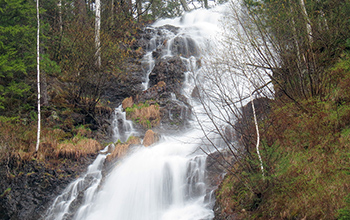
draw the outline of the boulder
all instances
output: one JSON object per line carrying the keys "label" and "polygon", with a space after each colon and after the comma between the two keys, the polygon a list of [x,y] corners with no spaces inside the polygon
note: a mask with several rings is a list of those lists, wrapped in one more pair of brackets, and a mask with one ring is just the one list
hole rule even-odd
{"label": "boulder", "polygon": [[199,51],[198,47],[193,39],[185,36],[183,35],[179,35],[181,36],[177,36],[173,41],[169,42],[172,53],[184,57],[188,58],[192,56],[198,57],[199,55]]}
{"label": "boulder", "polygon": [[164,58],[157,60],[154,68],[150,74],[149,77],[150,88],[151,87],[157,84],[158,82],[163,81],[166,83],[168,91],[178,94],[181,92],[182,85],[185,78],[184,72],[186,71],[186,67],[179,56],[175,56],[177,57]]}

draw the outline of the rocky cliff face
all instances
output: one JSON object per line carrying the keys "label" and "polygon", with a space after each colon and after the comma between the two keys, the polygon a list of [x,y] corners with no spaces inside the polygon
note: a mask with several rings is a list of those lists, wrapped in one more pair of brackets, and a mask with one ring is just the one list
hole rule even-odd
{"label": "rocky cliff face", "polygon": [[[190,116],[191,108],[181,91],[185,78],[184,72],[187,71],[186,66],[181,57],[187,57],[198,54],[195,43],[189,39],[180,37],[176,37],[173,42],[167,42],[166,37],[169,33],[176,35],[178,32],[178,28],[168,25],[158,28],[145,28],[141,34],[137,44],[138,45],[143,48],[143,51],[147,51],[151,48],[157,47],[151,54],[154,66],[149,74],[149,78],[148,89],[144,91],[139,91],[131,95],[133,98],[133,104],[139,105],[138,104],[146,102],[159,105],[161,114],[161,120],[158,126],[153,129],[162,130],[179,130],[183,125],[184,127],[189,116]],[[138,62],[139,70],[144,70],[142,77],[139,72],[138,75],[139,79],[145,80],[144,76],[149,67],[141,62]],[[172,56],[167,56],[167,53],[170,49],[172,52]]]}
{"label": "rocky cliff face", "polygon": [[40,219],[55,197],[73,180],[78,177],[93,160],[94,156],[91,155],[87,157],[83,157],[78,160],[64,159],[59,159],[55,162],[49,163],[34,160],[28,161],[21,161],[15,157],[10,157],[7,161],[3,161],[0,165],[0,193],[0,219],[23,220],[36,220]]}

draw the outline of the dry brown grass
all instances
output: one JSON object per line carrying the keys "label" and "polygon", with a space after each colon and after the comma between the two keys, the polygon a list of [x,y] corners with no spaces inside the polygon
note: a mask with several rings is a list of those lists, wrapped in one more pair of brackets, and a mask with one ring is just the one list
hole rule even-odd
{"label": "dry brown grass", "polygon": [[122,157],[126,154],[128,150],[131,145],[137,145],[141,143],[141,142],[140,138],[132,136],[133,137],[130,137],[126,143],[118,143],[116,144],[114,149],[108,157],[106,158],[109,162],[114,160],[114,159]]}
{"label": "dry brown grass", "polygon": [[76,159],[79,157],[94,154],[101,149],[101,146],[96,140],[85,138],[91,135],[91,131],[82,127],[75,128],[77,135],[71,139],[67,139],[67,133],[60,129],[51,129],[43,128],[41,134],[41,140],[38,153],[35,152],[36,136],[36,123],[23,126],[22,121],[15,122],[0,122],[0,159],[4,159],[11,156],[15,156],[20,161],[27,161],[35,158],[38,160],[43,160],[58,158],[65,158]]}
{"label": "dry brown grass", "polygon": [[77,139],[73,138],[72,142],[65,142],[58,144],[57,148],[55,149],[54,154],[58,157],[70,158],[73,159],[73,158],[77,159],[80,157],[94,154],[101,149],[102,149],[102,147],[96,140],[92,139]]}
{"label": "dry brown grass", "polygon": [[159,138],[158,134],[154,132],[151,130],[147,130],[144,137],[143,141],[143,145],[147,147],[148,146],[152,145],[153,144],[159,140]]}
{"label": "dry brown grass", "polygon": [[127,110],[127,119],[131,119],[137,123],[141,124],[143,127],[148,129],[159,125],[161,117],[160,108],[156,105],[144,106],[143,107],[141,103],[139,106],[136,106],[131,109]]}
{"label": "dry brown grass", "polygon": [[118,158],[124,156],[129,148],[130,144],[116,144],[115,148],[114,149],[111,153],[109,156],[108,154],[107,161],[111,161],[115,159],[116,158]]}
{"label": "dry brown grass", "polygon": [[129,98],[125,98],[122,102],[122,105],[123,109],[130,108],[133,106],[134,102],[132,97],[127,97]]}
{"label": "dry brown grass", "polygon": [[25,125],[20,121],[10,122],[6,122],[0,121],[0,159],[4,159],[10,155],[16,155],[22,157],[27,157],[27,153],[33,153],[35,149],[36,137],[36,126],[34,123]]}

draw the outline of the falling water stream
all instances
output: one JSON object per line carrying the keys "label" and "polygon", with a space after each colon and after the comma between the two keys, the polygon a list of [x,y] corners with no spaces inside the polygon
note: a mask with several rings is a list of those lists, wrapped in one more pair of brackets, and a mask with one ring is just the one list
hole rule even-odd
{"label": "falling water stream", "polygon": [[[71,184],[67,188],[54,202],[47,213],[45,219],[52,220],[70,219],[81,220],[198,220],[212,219],[214,215],[212,209],[213,202],[210,198],[210,192],[206,185],[205,161],[207,156],[199,149],[203,142],[203,133],[194,118],[189,122],[191,126],[184,131],[174,134],[163,134],[159,142],[147,148],[141,145],[134,148],[106,177],[103,181],[101,171],[107,149],[103,150],[95,161],[89,168],[86,174]],[[166,39],[168,47],[161,51],[161,56],[168,57],[185,53],[191,54],[194,56],[185,56],[181,59],[187,67],[186,78],[182,89],[183,95],[189,99],[194,112],[201,112],[201,107],[195,100],[191,100],[191,93],[194,87],[194,80],[201,71],[198,62],[214,44],[211,43],[217,39],[220,32],[219,25],[225,6],[221,6],[210,10],[199,9],[186,14],[180,18],[160,20],[153,25],[151,29],[169,24],[180,28],[177,33],[172,32],[165,29],[161,29]],[[126,120],[121,107],[116,110],[116,116],[113,124],[114,128],[114,138],[124,141],[131,135],[136,135],[131,122]],[[162,43],[154,36],[149,44],[148,50],[142,61],[145,77],[143,88],[148,89],[148,77],[154,66],[152,54]],[[172,42],[179,37],[184,39],[184,48],[175,50]],[[72,214],[71,207],[75,200],[83,194],[82,201]]]}

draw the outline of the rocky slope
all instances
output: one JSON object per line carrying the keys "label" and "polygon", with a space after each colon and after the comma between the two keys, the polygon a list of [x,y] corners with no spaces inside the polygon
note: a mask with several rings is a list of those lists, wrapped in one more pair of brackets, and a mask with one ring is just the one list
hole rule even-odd
{"label": "rocky slope", "polygon": [[[179,55],[186,57],[199,54],[194,43],[190,39],[178,38],[174,40],[173,49],[175,56],[162,58],[162,53],[166,46],[164,31],[176,34],[178,29],[170,25],[164,28],[146,28],[139,31],[132,49],[132,55],[128,62],[128,70],[130,74],[122,81],[104,91],[103,98],[110,100],[108,109],[119,106],[125,98],[130,97],[128,102],[124,108],[131,111],[134,106],[139,106],[139,114],[145,114],[141,111],[144,107],[148,112],[154,110],[157,114],[150,114],[144,124],[136,122],[136,118],[129,117],[135,121],[140,131],[145,132],[150,129],[157,133],[171,130],[176,131],[184,127],[191,113],[191,108],[185,97],[181,95],[181,89],[185,78],[184,74],[186,67]],[[35,156],[24,159],[17,155],[12,155],[0,165],[0,219],[25,220],[39,219],[45,214],[45,210],[70,182],[86,170],[87,165],[91,163],[98,151],[94,153],[74,156],[74,152],[61,154],[57,157],[36,158]],[[154,68],[149,77],[149,89],[143,91],[144,73],[141,59],[150,46],[150,39],[154,38],[159,47],[151,54],[155,61]],[[113,111],[107,111],[105,107],[103,113],[95,126],[96,130],[92,136],[102,141],[108,141],[108,137],[102,135],[111,132],[109,119]],[[211,189],[215,189],[222,178],[223,169],[216,166],[215,161],[220,160],[220,156],[214,154],[208,161],[209,178],[208,183]],[[110,157],[107,161],[106,169],[116,160]],[[116,157],[124,154],[116,148]],[[129,146],[129,142],[124,147],[124,152]],[[72,119],[79,119],[79,114]],[[182,46],[186,40],[186,48]]]}

